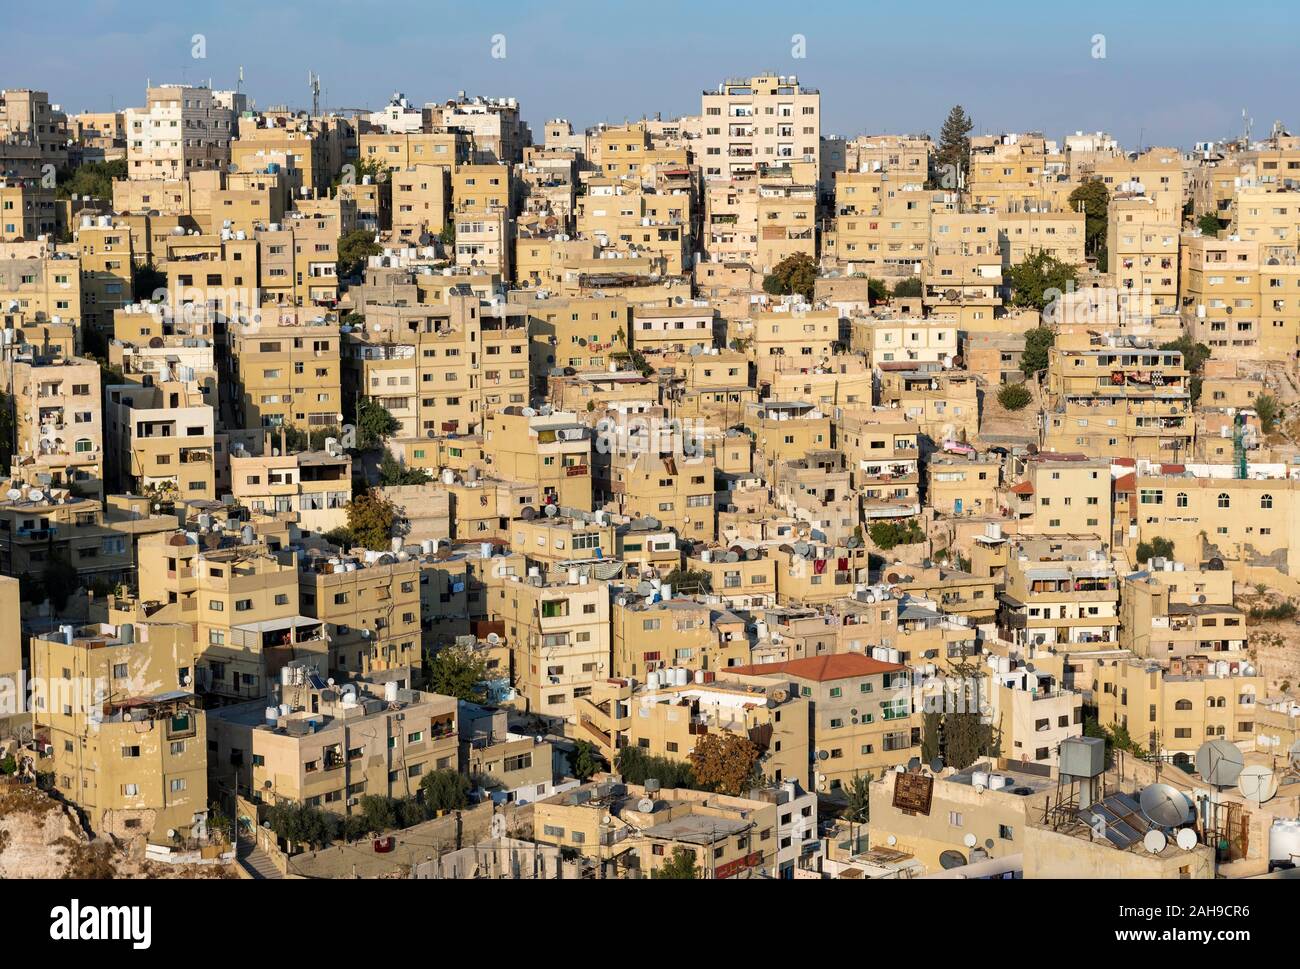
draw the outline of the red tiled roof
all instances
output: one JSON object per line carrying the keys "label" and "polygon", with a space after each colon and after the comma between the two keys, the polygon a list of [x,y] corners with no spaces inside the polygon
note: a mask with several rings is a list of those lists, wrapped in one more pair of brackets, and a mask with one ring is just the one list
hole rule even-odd
{"label": "red tiled roof", "polygon": [[1185,466],[1182,464],[1176,464],[1166,463],[1161,465],[1162,474],[1182,474],[1185,470]]}
{"label": "red tiled roof", "polygon": [[1032,483],[1028,481],[1023,481],[1011,487],[1010,492],[1017,495],[1026,495],[1034,493],[1034,487]]}
{"label": "red tiled roof", "polygon": [[1136,473],[1129,473],[1119,477],[1115,481],[1114,488],[1117,493],[1130,493],[1136,488]]}
{"label": "red tiled roof", "polygon": [[761,675],[773,673],[783,673],[802,679],[822,681],[845,679],[906,670],[904,665],[880,661],[858,653],[845,653],[779,662],[726,668],[725,672],[746,675]]}
{"label": "red tiled roof", "polygon": [[1136,467],[1136,459],[1129,457],[1116,457],[1111,459],[1111,465],[1123,467]]}

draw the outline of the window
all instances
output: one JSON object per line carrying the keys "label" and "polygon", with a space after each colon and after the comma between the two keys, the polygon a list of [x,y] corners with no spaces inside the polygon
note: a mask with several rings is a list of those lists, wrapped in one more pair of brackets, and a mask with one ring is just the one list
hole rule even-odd
{"label": "window", "polygon": [[1267,510],[1273,508],[1273,499],[1271,494],[1265,493],[1260,497],[1260,508]]}
{"label": "window", "polygon": [[1217,497],[1217,506],[1222,509],[1226,509],[1230,508],[1230,496],[1226,493],[1220,493]]}

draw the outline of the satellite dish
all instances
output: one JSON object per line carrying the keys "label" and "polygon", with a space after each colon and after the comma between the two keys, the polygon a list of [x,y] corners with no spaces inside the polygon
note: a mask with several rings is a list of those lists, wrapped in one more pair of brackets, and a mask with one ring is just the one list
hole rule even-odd
{"label": "satellite dish", "polygon": [[1254,804],[1261,805],[1272,799],[1276,795],[1278,786],[1274,772],[1268,767],[1261,765],[1250,765],[1243,768],[1240,772],[1238,780],[1238,788],[1243,797]]}
{"label": "satellite dish", "polygon": [[554,504],[549,504],[544,507],[544,512],[547,517],[555,517],[558,513],[558,509]]}
{"label": "satellite dish", "polygon": [[920,758],[915,756],[910,758],[907,765],[907,769],[910,771],[916,771],[920,769],[921,763]]}
{"label": "satellite dish", "polygon": [[1152,829],[1147,832],[1143,840],[1144,846],[1149,853],[1154,854],[1159,854],[1167,847],[1167,839],[1164,833],[1157,829]]}
{"label": "satellite dish", "polygon": [[8,489],[6,497],[11,501],[16,501],[21,499],[21,491],[18,489]]}
{"label": "satellite dish", "polygon": [[1178,831],[1176,838],[1177,847],[1185,851],[1191,851],[1198,843],[1198,838],[1193,828],[1183,828]]}
{"label": "satellite dish", "polygon": [[489,632],[486,639],[489,644],[495,646],[500,644],[500,636],[494,632]]}
{"label": "satellite dish", "polygon": [[929,767],[932,773],[937,774],[941,773],[944,767],[944,762],[942,757],[937,757],[930,762]]}
{"label": "satellite dish", "polygon": [[973,848],[977,845],[978,841],[977,837],[973,833],[969,833],[964,836],[963,842],[967,848]]}
{"label": "satellite dish", "polygon": [[638,801],[637,810],[642,813],[653,813],[656,802],[650,798],[643,798]]}
{"label": "satellite dish", "polygon": [[1139,802],[1142,813],[1154,826],[1164,828],[1173,828],[1185,823],[1192,817],[1193,809],[1189,800],[1182,792],[1167,784],[1153,784],[1142,790],[1139,796]]}
{"label": "satellite dish", "polygon": [[33,502],[41,502],[44,498],[43,492],[38,489],[32,489],[29,493],[29,499]]}
{"label": "satellite dish", "polygon": [[1203,780],[1215,787],[1224,788],[1231,786],[1236,782],[1244,766],[1244,758],[1240,750],[1233,744],[1225,740],[1213,740],[1205,743],[1199,748],[1195,756],[1195,764],[1197,772]]}
{"label": "satellite dish", "polygon": [[891,834],[887,837],[886,841],[889,846],[893,846],[897,844],[897,837]]}
{"label": "satellite dish", "polygon": [[942,868],[946,870],[965,866],[967,864],[965,856],[961,852],[954,850],[946,850],[940,854],[939,861]]}

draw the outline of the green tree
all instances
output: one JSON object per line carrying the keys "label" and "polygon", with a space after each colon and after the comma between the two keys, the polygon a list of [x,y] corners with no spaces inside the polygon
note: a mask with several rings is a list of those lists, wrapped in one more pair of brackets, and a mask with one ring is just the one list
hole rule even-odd
{"label": "green tree", "polygon": [[923,712],[922,719],[922,743],[921,758],[924,763],[928,765],[941,755],[941,728],[942,716],[941,712],[928,710]]}
{"label": "green tree", "polygon": [[387,438],[399,432],[401,428],[400,422],[379,402],[370,398],[364,398],[357,407],[357,443],[360,450],[373,450],[382,446]]}
{"label": "green tree", "polygon": [[113,181],[127,179],[127,164],[125,158],[106,162],[87,162],[73,169],[66,169],[58,173],[56,194],[61,199],[90,196],[111,204],[113,199]]}
{"label": "green tree", "polygon": [[872,277],[868,279],[868,287],[869,305],[873,306],[887,301],[890,294],[888,286],[884,280]]}
{"label": "green tree", "polygon": [[379,468],[379,478],[381,486],[388,487],[392,486],[422,484],[430,481],[431,477],[424,469],[412,467],[405,467],[386,449],[382,456]]}
{"label": "green tree", "polygon": [[856,774],[842,787],[847,801],[844,811],[844,818],[851,822],[860,824],[869,822],[870,812],[870,781],[868,777],[860,774]]}
{"label": "green tree", "polygon": [[444,246],[449,248],[455,246],[456,235],[455,222],[448,220],[444,225],[438,236],[439,240]]}
{"label": "green tree", "polygon": [[286,842],[318,848],[332,843],[338,835],[339,825],[337,817],[321,810],[291,803],[275,804],[268,810],[266,820],[273,832]]}
{"label": "green tree", "polygon": [[1082,211],[1085,216],[1085,255],[1096,258],[1099,270],[1105,271],[1107,258],[1106,247],[1108,212],[1110,197],[1109,191],[1101,180],[1095,178],[1084,182],[1069,195],[1069,206],[1074,212]]}
{"label": "green tree", "polygon": [[924,541],[925,535],[914,518],[909,518],[902,521],[878,520],[869,526],[868,533],[873,543],[882,550],[887,551],[901,544],[915,544]]}
{"label": "green tree", "polygon": [[397,802],[393,799],[378,795],[364,795],[360,802],[360,816],[364,821],[367,833],[380,833],[391,829],[397,826]]}
{"label": "green tree", "polygon": [[359,228],[339,237],[337,245],[337,260],[336,273],[341,280],[359,275],[364,268],[369,257],[380,253],[382,249],[376,241],[372,230]]}
{"label": "green tree", "polygon": [[1260,421],[1262,430],[1267,434],[1275,431],[1282,413],[1282,408],[1278,399],[1270,394],[1262,394],[1256,398],[1254,408]]}
{"label": "green tree", "polygon": [[970,134],[974,126],[972,121],[961,105],[956,105],[950,111],[941,128],[939,142],[935,155],[935,165],[940,174],[938,188],[954,189],[958,187],[955,176],[958,171],[964,175],[968,170],[970,150]]}
{"label": "green tree", "polygon": [[922,294],[922,282],[919,277],[913,276],[902,280],[895,284],[892,295],[897,298],[909,298],[920,297]]}
{"label": "green tree", "polygon": [[1061,294],[1068,292],[1076,281],[1076,273],[1073,267],[1040,250],[1031,253],[1020,263],[1007,269],[1006,280],[1011,290],[1011,303],[1016,306],[1033,308],[1042,312]]}
{"label": "green tree", "polygon": [[398,516],[396,505],[376,492],[362,492],[346,505],[347,527],[355,543],[373,551],[390,551]]}
{"label": "green tree", "polygon": [[485,660],[469,647],[452,645],[443,647],[427,656],[426,669],[426,681],[431,692],[471,702],[482,702],[485,696],[483,682],[489,677]]}
{"label": "green tree", "polygon": [[424,775],[420,783],[420,790],[426,808],[431,812],[459,810],[466,808],[469,803],[470,782],[468,777],[454,770],[436,770]]}
{"label": "green tree", "polygon": [[1143,541],[1139,543],[1136,549],[1136,558],[1139,564],[1146,564],[1152,557],[1172,558],[1174,553],[1174,541],[1161,537],[1155,537],[1149,542]]}
{"label": "green tree", "polygon": [[570,760],[573,776],[585,783],[595,774],[606,769],[607,765],[598,748],[591,742],[580,740],[576,742],[574,750],[570,756]]}
{"label": "green tree", "polygon": [[1217,239],[1218,234],[1222,228],[1222,223],[1214,214],[1206,213],[1201,216],[1197,222],[1197,226],[1203,234]]}
{"label": "green tree", "polygon": [[1002,386],[998,391],[997,398],[1001,406],[1008,411],[1015,411],[1020,410],[1027,406],[1032,400],[1032,393],[1021,383],[1010,383]]}
{"label": "green tree", "polygon": [[1055,333],[1051,328],[1041,326],[1026,332],[1025,337],[1025,348],[1021,357],[1020,368],[1026,376],[1032,378],[1037,374],[1047,369],[1049,360],[1049,350],[1054,345]]}
{"label": "green tree", "polygon": [[695,852],[682,846],[675,846],[670,858],[651,874],[652,879],[669,880],[692,880],[700,878]]}
{"label": "green tree", "polygon": [[689,762],[647,755],[640,747],[629,746],[619,751],[615,759],[616,769],[626,783],[641,785],[649,778],[658,779],[664,789],[686,788],[699,789]]}
{"label": "green tree", "polygon": [[805,253],[797,253],[787,257],[775,266],[770,274],[765,277],[763,284],[764,291],[772,295],[802,294],[806,300],[812,300],[817,276],[817,267],[812,257]]}
{"label": "green tree", "polygon": [[1184,335],[1176,340],[1167,342],[1161,345],[1160,349],[1180,352],[1183,357],[1184,367],[1191,372],[1199,373],[1211,355],[1211,350],[1207,345],[1193,341],[1189,336]]}

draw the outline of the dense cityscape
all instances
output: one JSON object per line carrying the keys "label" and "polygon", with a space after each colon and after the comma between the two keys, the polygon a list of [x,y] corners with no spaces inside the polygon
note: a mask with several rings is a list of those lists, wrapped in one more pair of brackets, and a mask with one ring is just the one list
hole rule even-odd
{"label": "dense cityscape", "polygon": [[690,67],[702,86],[695,114],[586,127],[555,117],[533,131],[516,97],[442,91],[373,108],[325,108],[313,73],[295,105],[260,105],[250,84],[147,83],[135,108],[75,114],[60,104],[85,92],[0,89],[0,465],[0,878],[117,879],[798,880],[1279,879],[1294,871],[1300,851],[1300,144],[1281,121],[1183,146],[1124,145],[1104,131],[986,133],[961,105],[907,133],[831,134],[812,78],[777,72],[722,79]]}

